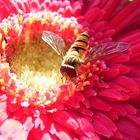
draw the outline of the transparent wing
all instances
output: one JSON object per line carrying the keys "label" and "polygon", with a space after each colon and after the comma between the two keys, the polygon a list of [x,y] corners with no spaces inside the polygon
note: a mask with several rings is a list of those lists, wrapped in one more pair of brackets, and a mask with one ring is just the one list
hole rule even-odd
{"label": "transparent wing", "polygon": [[125,51],[129,49],[131,46],[130,44],[123,42],[107,42],[109,43],[105,43],[99,44],[94,47],[89,49],[86,54],[84,60],[86,62],[92,59],[94,59],[92,58],[96,55],[100,58],[102,58],[109,55],[117,53],[120,53]]}
{"label": "transparent wing", "polygon": [[56,53],[62,57],[63,57],[64,54],[65,44],[64,40],[58,35],[49,31],[43,31],[42,35],[41,36],[42,40],[46,42]]}

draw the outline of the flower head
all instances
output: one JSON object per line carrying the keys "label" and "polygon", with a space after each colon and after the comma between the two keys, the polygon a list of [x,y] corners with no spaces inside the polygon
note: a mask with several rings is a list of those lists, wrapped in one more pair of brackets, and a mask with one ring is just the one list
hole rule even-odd
{"label": "flower head", "polygon": [[[0,35],[0,50],[1,56],[0,71],[0,101],[1,107],[0,127],[1,139],[19,139],[19,133],[23,135],[23,139],[36,140],[44,139],[77,140],[128,139],[140,139],[139,133],[140,129],[139,120],[139,67],[139,32],[140,34],[139,25],[140,21],[137,17],[140,15],[139,4],[139,0],[131,1],[106,1],[102,2],[94,1],[74,0],[68,1],[44,0],[20,1],[19,0],[0,2],[3,8],[6,9],[5,13],[1,12]],[[88,62],[80,65],[76,72],[77,76],[73,79],[63,81],[60,69],[63,58],[57,55],[56,51],[40,38],[44,30],[54,35],[52,39],[56,39],[60,38],[64,41],[66,51],[70,48],[77,36],[84,31],[88,32],[90,36],[89,49],[94,48],[94,54]],[[116,53],[110,53],[107,55],[100,49],[98,44],[107,44],[104,47],[107,51],[109,42],[119,42],[123,44],[121,47],[124,48],[126,43],[129,47],[126,49],[115,49]],[[8,129],[5,127],[9,125]]]}

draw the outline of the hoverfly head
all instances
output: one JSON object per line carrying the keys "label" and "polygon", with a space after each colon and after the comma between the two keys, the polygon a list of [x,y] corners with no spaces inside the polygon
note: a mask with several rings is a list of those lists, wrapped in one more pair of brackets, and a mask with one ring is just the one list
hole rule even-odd
{"label": "hoverfly head", "polygon": [[62,65],[60,69],[61,74],[65,77],[67,78],[65,79],[73,79],[71,78],[76,77],[76,71],[74,67],[69,65]]}

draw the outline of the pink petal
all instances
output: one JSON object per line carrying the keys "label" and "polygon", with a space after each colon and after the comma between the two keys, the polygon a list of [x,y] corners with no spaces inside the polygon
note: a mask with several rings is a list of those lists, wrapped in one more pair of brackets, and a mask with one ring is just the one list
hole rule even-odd
{"label": "pink petal", "polygon": [[23,126],[26,131],[29,131],[33,128],[34,124],[33,125],[32,118],[30,117],[28,117],[24,123],[24,125]]}
{"label": "pink petal", "polygon": [[1,110],[0,115],[0,126],[8,117],[8,116],[6,112],[2,112]]}
{"label": "pink petal", "polygon": [[7,138],[7,139],[10,138],[16,140],[20,140],[18,139],[25,140],[27,137],[28,132],[23,130],[22,126],[18,121],[10,119],[7,120],[2,124],[0,128],[1,136],[3,136]]}
{"label": "pink petal", "polygon": [[44,133],[41,139],[42,140],[58,140],[58,139],[54,137],[50,137],[52,136],[48,133]]}
{"label": "pink petal", "polygon": [[0,100],[1,102],[6,101],[7,97],[6,95],[2,94],[2,91],[0,91]]}
{"label": "pink petal", "polygon": [[39,128],[42,130],[44,130],[45,127],[43,123],[42,119],[38,118],[36,118],[35,123],[35,128],[41,127]]}
{"label": "pink petal", "polygon": [[6,106],[7,108],[6,104],[7,106],[6,101],[2,101],[4,102],[0,101],[0,112],[5,111],[6,111]]}

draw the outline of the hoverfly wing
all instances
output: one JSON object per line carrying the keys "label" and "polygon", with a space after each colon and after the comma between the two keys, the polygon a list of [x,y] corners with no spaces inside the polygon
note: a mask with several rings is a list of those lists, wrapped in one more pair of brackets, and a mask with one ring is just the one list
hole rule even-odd
{"label": "hoverfly wing", "polygon": [[64,40],[58,35],[56,35],[56,34],[49,31],[43,31],[42,36],[41,35],[42,40],[46,42],[56,53],[62,57],[63,57],[64,54],[65,44]]}
{"label": "hoverfly wing", "polygon": [[109,42],[107,43],[102,43],[95,46],[94,47],[89,49],[89,52],[88,50],[85,56],[84,60],[85,64],[86,62],[94,59],[94,55],[95,57],[96,55],[100,58],[102,58],[109,55],[123,52],[127,50],[132,46],[125,42]]}
{"label": "hoverfly wing", "polygon": [[99,47],[95,49],[95,53],[99,54],[100,57],[103,57],[111,54],[124,52],[125,51],[129,49],[131,47],[128,43],[124,42],[107,42],[109,43],[104,43],[100,44],[100,46]]}

